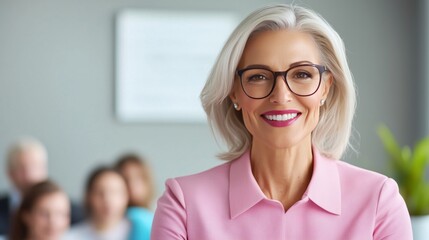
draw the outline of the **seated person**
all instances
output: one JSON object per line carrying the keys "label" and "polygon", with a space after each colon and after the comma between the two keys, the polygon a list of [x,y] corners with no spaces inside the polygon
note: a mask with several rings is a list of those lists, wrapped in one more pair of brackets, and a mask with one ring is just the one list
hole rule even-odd
{"label": "seated person", "polygon": [[0,235],[5,235],[8,233],[11,223],[11,218],[13,214],[17,209],[21,202],[21,198],[25,190],[36,183],[40,182],[47,179],[47,153],[45,147],[37,140],[30,138],[26,138],[18,141],[9,148],[6,163],[7,175],[12,185],[9,192],[5,193],[0,196]]}
{"label": "seated person", "polygon": [[68,230],[70,222],[70,203],[66,194],[54,183],[48,180],[46,180],[30,187],[26,192],[20,206],[15,215],[13,221],[9,239],[12,240],[57,240],[61,239],[64,233]]}
{"label": "seated person", "polygon": [[[21,197],[25,191],[33,185],[47,179],[48,175],[48,160],[46,148],[38,140],[31,138],[24,138],[19,140],[9,148],[6,163],[7,174],[12,185],[8,193],[6,193],[0,196],[0,236],[5,235],[9,232],[11,217],[21,203]],[[71,204],[71,223],[73,224],[80,221],[83,217],[83,214],[81,208],[75,204]]]}
{"label": "seated person", "polygon": [[125,181],[121,175],[114,169],[106,167],[101,167],[94,170],[90,175],[86,184],[85,198],[84,199],[87,218],[84,222],[78,224],[71,228],[65,239],[76,240],[91,240],[95,239],[100,240],[123,240],[128,239],[131,227],[129,222],[125,216],[127,206],[129,199]]}
{"label": "seated person", "polygon": [[130,198],[128,205],[127,217],[131,222],[132,228],[129,240],[141,240],[150,239],[150,235],[153,218],[153,213],[150,209],[154,193],[154,190],[152,176],[149,166],[142,158],[135,154],[127,154],[120,157],[116,164],[115,168],[120,172],[126,181]]}

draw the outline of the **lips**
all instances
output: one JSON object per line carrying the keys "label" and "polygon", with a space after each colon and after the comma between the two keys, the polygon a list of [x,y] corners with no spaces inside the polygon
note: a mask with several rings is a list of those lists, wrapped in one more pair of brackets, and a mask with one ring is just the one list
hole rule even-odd
{"label": "lips", "polygon": [[294,122],[301,116],[301,112],[300,112],[296,110],[285,110],[281,111],[271,111],[263,113],[261,116],[266,122],[272,126],[277,127],[285,127],[290,125]]}

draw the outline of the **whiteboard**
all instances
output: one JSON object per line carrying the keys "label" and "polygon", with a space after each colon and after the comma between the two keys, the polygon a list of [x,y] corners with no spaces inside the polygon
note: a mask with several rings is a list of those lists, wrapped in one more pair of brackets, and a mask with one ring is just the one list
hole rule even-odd
{"label": "whiteboard", "polygon": [[191,12],[136,10],[123,10],[118,15],[116,21],[116,95],[115,102],[116,114],[120,121],[127,122],[205,122],[206,117],[199,99],[199,95],[201,91],[218,54],[238,22],[235,14],[223,12]]}

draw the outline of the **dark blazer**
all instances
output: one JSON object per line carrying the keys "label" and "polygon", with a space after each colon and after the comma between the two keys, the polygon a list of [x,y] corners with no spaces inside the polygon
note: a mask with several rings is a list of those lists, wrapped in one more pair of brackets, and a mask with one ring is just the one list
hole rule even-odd
{"label": "dark blazer", "polygon": [[9,231],[10,219],[10,206],[9,201],[10,203],[10,199],[9,195],[1,195],[0,198],[0,235],[7,235],[8,231]]}
{"label": "dark blazer", "polygon": [[[0,236],[3,235],[7,235],[9,232],[12,222],[12,217],[10,203],[10,197],[8,194],[4,194],[0,196]],[[75,203],[71,202],[71,215],[70,213],[71,221],[71,225],[72,225],[81,221],[84,219],[84,212],[82,207]]]}
{"label": "dark blazer", "polygon": [[76,202],[71,201],[71,208],[70,217],[71,217],[70,221],[71,225],[73,225],[80,222],[84,220],[86,216],[85,215],[84,210],[81,205],[74,203]]}

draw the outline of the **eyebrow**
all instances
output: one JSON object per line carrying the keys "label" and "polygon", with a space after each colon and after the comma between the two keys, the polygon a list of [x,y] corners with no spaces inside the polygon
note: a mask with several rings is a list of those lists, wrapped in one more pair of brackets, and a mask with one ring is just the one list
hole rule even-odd
{"label": "eyebrow", "polygon": [[291,67],[303,64],[315,64],[309,61],[297,61],[299,62],[295,62],[291,64],[290,63],[290,67]]}
{"label": "eyebrow", "polygon": [[[261,64],[251,64],[253,65],[249,65],[243,68],[243,69],[252,68],[257,68],[270,69],[272,68],[267,65]],[[288,66],[291,67],[292,67],[303,64],[315,64],[309,61],[299,61],[297,62],[292,63]]]}

